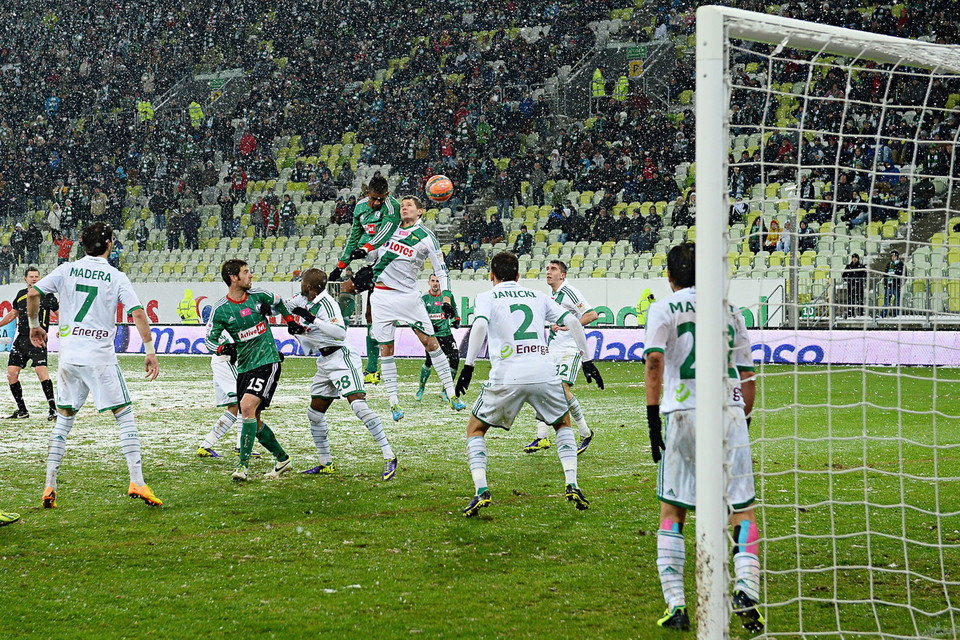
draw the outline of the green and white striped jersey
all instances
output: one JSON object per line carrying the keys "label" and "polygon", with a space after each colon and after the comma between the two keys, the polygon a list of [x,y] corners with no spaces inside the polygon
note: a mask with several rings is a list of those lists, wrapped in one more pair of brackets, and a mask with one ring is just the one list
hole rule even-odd
{"label": "green and white striped jersey", "polygon": [[[565,283],[552,294],[552,299],[566,311],[572,313],[575,317],[580,318],[585,314],[593,309],[581,292],[571,285]],[[555,352],[566,351],[578,351],[579,349],[569,331],[551,331],[548,342],[550,349]]]}
{"label": "green and white striped jersey", "polygon": [[337,303],[326,291],[322,292],[312,300],[308,300],[303,294],[297,294],[287,301],[286,305],[291,309],[298,307],[304,307],[316,316],[313,323],[302,322],[307,332],[295,336],[306,354],[317,354],[322,349],[328,347],[341,347],[345,345],[346,327],[341,311]]}
{"label": "green and white striped jersey", "polygon": [[392,289],[408,292],[418,291],[418,281],[423,264],[429,257],[442,290],[448,289],[448,274],[439,242],[433,233],[419,221],[410,226],[398,228],[391,239],[381,247],[381,253],[374,269],[374,280]]}

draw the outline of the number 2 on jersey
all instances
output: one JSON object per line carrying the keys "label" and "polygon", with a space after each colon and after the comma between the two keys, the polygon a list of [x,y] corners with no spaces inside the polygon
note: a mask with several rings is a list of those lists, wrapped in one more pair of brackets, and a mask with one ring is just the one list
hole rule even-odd
{"label": "number 2 on jersey", "polygon": [[533,321],[533,312],[528,305],[520,304],[514,304],[509,307],[511,314],[517,310],[524,314],[524,318],[520,326],[514,334],[514,340],[518,341],[523,340],[538,339],[538,334],[534,331],[528,331]]}
{"label": "number 2 on jersey", "polygon": [[[686,333],[690,333],[692,340],[690,351],[680,367],[679,372],[681,380],[688,380],[696,378],[695,371],[696,337],[696,324],[693,322],[687,322],[677,325],[677,335],[678,339]],[[733,326],[728,326],[728,333],[729,337],[728,344],[732,352],[734,346],[735,331]],[[729,377],[734,378],[738,377],[736,369],[731,366],[727,368]]]}
{"label": "number 2 on jersey", "polygon": [[86,294],[87,297],[81,306],[74,320],[74,322],[78,323],[83,321],[98,294],[98,287],[80,284],[76,284],[76,291]]}

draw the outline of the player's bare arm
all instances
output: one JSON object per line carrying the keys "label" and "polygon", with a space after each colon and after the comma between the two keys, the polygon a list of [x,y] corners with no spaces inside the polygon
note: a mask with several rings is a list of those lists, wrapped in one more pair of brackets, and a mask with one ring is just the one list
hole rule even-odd
{"label": "player's bare arm", "polygon": [[47,338],[47,334],[41,326],[39,321],[40,299],[42,294],[36,288],[32,288],[28,290],[27,299],[27,312],[30,328],[30,338],[31,342],[35,347],[42,348],[46,346]]}
{"label": "player's bare arm", "polygon": [[144,345],[145,353],[145,363],[146,379],[155,380],[159,374],[159,365],[153,342],[153,338],[148,320],[146,314],[142,308],[134,310],[131,314],[139,334]]}

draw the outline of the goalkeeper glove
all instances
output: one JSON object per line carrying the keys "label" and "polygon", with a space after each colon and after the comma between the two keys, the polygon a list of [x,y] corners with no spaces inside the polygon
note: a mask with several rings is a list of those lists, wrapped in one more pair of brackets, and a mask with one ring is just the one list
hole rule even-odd
{"label": "goalkeeper glove", "polygon": [[665,444],[662,438],[662,424],[659,405],[646,405],[649,436],[652,452],[652,458],[655,464],[660,462],[662,456],[661,452],[665,450]]}
{"label": "goalkeeper glove", "polygon": [[595,382],[600,390],[604,390],[604,383],[600,373],[593,361],[587,361],[582,363],[582,369],[587,383]]}
{"label": "goalkeeper glove", "polygon": [[217,354],[221,356],[229,356],[231,364],[236,364],[238,355],[237,354],[236,343],[226,343],[218,346],[217,350]]}
{"label": "goalkeeper glove", "polygon": [[289,335],[301,335],[306,333],[306,329],[300,324],[294,320],[287,320],[287,327]]}
{"label": "goalkeeper glove", "polygon": [[474,369],[474,366],[465,364],[462,369],[458,377],[455,389],[455,393],[459,397],[465,393],[469,387],[471,382]]}
{"label": "goalkeeper glove", "polygon": [[316,316],[305,308],[301,307],[297,307],[291,310],[293,314],[299,316],[311,324],[316,320]]}
{"label": "goalkeeper glove", "polygon": [[354,249],[350,255],[351,260],[365,259],[368,254],[367,250],[362,248]]}
{"label": "goalkeeper glove", "polygon": [[257,309],[259,314],[266,318],[274,314],[273,313],[272,304],[264,302],[259,305]]}
{"label": "goalkeeper glove", "polygon": [[452,319],[456,317],[456,313],[451,303],[447,302],[442,302],[442,310],[445,318]]}
{"label": "goalkeeper glove", "polygon": [[456,329],[461,327],[461,318],[459,317],[455,317],[452,322],[452,327]]}
{"label": "goalkeeper glove", "polygon": [[328,277],[328,281],[334,282],[335,281],[339,281],[341,277],[342,273],[342,269],[339,265],[336,268],[329,272]]}

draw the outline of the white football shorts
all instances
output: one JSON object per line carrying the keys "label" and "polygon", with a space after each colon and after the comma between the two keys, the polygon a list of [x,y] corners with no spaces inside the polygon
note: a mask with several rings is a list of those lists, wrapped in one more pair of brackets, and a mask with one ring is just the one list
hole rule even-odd
{"label": "white football shorts", "polygon": [[317,359],[317,368],[311,387],[311,398],[334,399],[358,393],[365,393],[363,382],[362,363],[359,355],[344,346],[327,356],[320,355]]}
{"label": "white football shorts", "polygon": [[582,359],[582,356],[578,350],[566,350],[549,351],[549,354],[556,366],[556,373],[563,383],[572,386],[576,383],[578,376]]}
{"label": "white football shorts", "polygon": [[406,325],[416,329],[427,335],[434,335],[433,326],[419,292],[403,292],[397,290],[376,288],[370,299],[372,318],[372,328],[373,338],[380,343],[393,343],[395,334],[396,324]]}
{"label": "white football shorts", "polygon": [[[689,509],[696,509],[696,463],[695,410],[678,410],[665,415],[664,426],[666,447],[658,467],[657,496],[660,501]],[[725,467],[730,475],[727,481],[727,493],[729,504],[735,509],[745,508],[755,501],[756,496],[749,435],[742,407],[729,407],[725,414],[728,420],[727,447]]]}
{"label": "white football shorts", "polygon": [[558,379],[553,381],[524,384],[496,384],[488,382],[484,383],[472,409],[472,414],[482,422],[490,426],[500,427],[508,430],[525,403],[533,407],[537,415],[550,425],[558,423],[568,411],[568,405],[563,388]]}
{"label": "white football shorts", "polygon": [[216,406],[221,407],[233,405],[238,403],[237,394],[237,371],[234,365],[231,364],[229,357],[214,355],[211,359],[211,367],[213,375],[214,393]]}
{"label": "white football shorts", "polygon": [[118,364],[100,365],[81,365],[61,362],[58,369],[57,394],[57,407],[78,411],[83,407],[88,395],[92,395],[95,407],[100,412],[111,410],[127,406],[132,402],[121,370]]}

